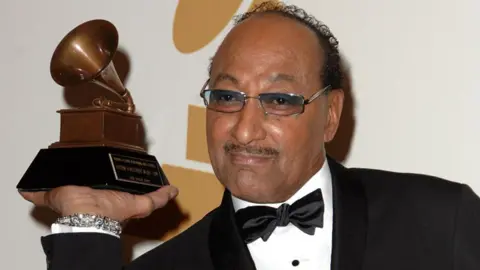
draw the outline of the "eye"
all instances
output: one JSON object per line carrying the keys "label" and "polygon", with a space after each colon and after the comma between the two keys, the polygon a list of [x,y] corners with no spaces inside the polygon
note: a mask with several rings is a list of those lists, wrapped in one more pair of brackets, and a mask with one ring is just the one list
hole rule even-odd
{"label": "eye", "polygon": [[277,97],[273,99],[272,100],[271,102],[276,105],[288,105],[290,104],[289,100],[285,99],[287,98],[281,97]]}
{"label": "eye", "polygon": [[228,90],[213,90],[215,91],[211,91],[210,98],[211,102],[222,103],[230,103],[237,102],[241,101],[242,97],[241,94]]}
{"label": "eye", "polygon": [[288,95],[282,94],[274,94],[268,93],[270,94],[262,94],[261,97],[264,103],[267,104],[277,106],[289,106],[294,104],[292,101],[292,97]]}
{"label": "eye", "polygon": [[234,96],[230,94],[219,94],[217,98],[220,101],[232,101],[234,100]]}

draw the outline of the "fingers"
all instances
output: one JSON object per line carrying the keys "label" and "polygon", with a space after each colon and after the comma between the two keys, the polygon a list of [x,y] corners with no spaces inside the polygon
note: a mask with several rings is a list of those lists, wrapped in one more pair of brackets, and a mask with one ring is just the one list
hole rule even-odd
{"label": "fingers", "polygon": [[172,186],[165,186],[154,192],[147,194],[146,195],[152,199],[154,210],[163,207],[171,200],[175,198],[178,194],[178,190],[176,187]]}
{"label": "fingers", "polygon": [[176,197],[178,193],[178,189],[173,186],[165,186],[153,192],[144,195],[140,195],[135,197],[136,203],[136,213],[133,218],[142,218],[147,216],[157,209],[164,207],[168,202]]}
{"label": "fingers", "polygon": [[47,206],[48,204],[46,197],[47,199],[47,192],[43,191],[39,192],[19,192],[22,197],[26,200],[38,206]]}

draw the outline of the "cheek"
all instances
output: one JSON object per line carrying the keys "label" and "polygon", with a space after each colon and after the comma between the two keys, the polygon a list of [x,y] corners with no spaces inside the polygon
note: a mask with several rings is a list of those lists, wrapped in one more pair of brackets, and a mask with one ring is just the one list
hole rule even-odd
{"label": "cheek", "polygon": [[281,153],[283,158],[287,158],[290,159],[295,156],[297,151],[298,145],[298,140],[300,139],[301,141],[302,134],[295,125],[290,125],[285,127],[280,131],[274,133],[279,135],[275,138],[279,144]]}
{"label": "cheek", "polygon": [[213,112],[207,112],[206,129],[207,140],[208,146],[210,150],[218,150],[219,147],[223,147],[224,143],[228,141],[231,133],[231,130],[234,125],[235,121],[230,117],[226,116]]}
{"label": "cheek", "polygon": [[320,152],[323,139],[323,131],[321,123],[322,119],[314,119],[308,118],[292,118],[285,121],[280,121],[269,125],[269,134],[276,145],[281,154],[279,162],[281,167],[291,168],[305,162],[309,159],[310,155],[314,153],[317,147]]}
{"label": "cheek", "polygon": [[285,137],[289,135],[288,134],[285,123],[282,121],[276,119],[267,122],[263,125],[265,130],[268,134],[268,138],[271,142],[274,145],[268,145],[275,148],[281,152],[282,152],[285,147],[285,143],[289,140]]}
{"label": "cheek", "polygon": [[[299,147],[297,143],[300,138],[301,141],[302,132],[298,130],[302,127],[298,124],[296,119],[289,119],[285,121],[287,119],[283,119],[280,121],[272,121],[267,124],[266,127],[271,145],[279,151],[280,155],[278,160],[278,164],[280,168],[286,168],[282,170],[288,170],[293,164],[292,162],[299,153]],[[292,120],[294,121],[287,121]]]}

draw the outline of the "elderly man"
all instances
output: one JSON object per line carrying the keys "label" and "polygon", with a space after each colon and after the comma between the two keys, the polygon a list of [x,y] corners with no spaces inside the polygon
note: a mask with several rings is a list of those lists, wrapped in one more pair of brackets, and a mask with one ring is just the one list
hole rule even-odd
{"label": "elderly man", "polygon": [[252,12],[243,15],[219,47],[211,63],[209,78],[201,93],[207,107],[207,135],[209,152],[215,175],[226,188],[221,205],[183,233],[140,257],[127,266],[122,266],[118,224],[128,219],[145,217],[177,195],[177,190],[172,186],[141,196],[111,191],[94,190],[84,187],[62,187],[46,193],[23,193],[24,197],[37,205],[48,206],[64,216],[74,215],[81,220],[92,214],[108,218],[113,225],[102,230],[86,227],[73,227],[60,221],[52,225],[53,233],[41,239],[50,269],[90,270],[209,269],[304,269],[371,270],[480,269],[480,200],[468,186],[432,177],[365,169],[348,169],[326,156],[324,144],[333,139],[338,127],[343,105],[342,73],[336,39],[324,25],[295,6],[267,3]]}

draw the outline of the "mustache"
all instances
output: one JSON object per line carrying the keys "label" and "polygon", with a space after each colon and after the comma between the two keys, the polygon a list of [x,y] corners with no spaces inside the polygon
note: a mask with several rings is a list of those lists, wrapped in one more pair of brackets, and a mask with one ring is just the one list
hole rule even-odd
{"label": "mustache", "polygon": [[259,147],[247,146],[243,146],[229,142],[224,145],[224,150],[227,154],[236,153],[244,153],[256,155],[267,156],[275,156],[279,155],[279,151],[273,148],[269,147]]}

